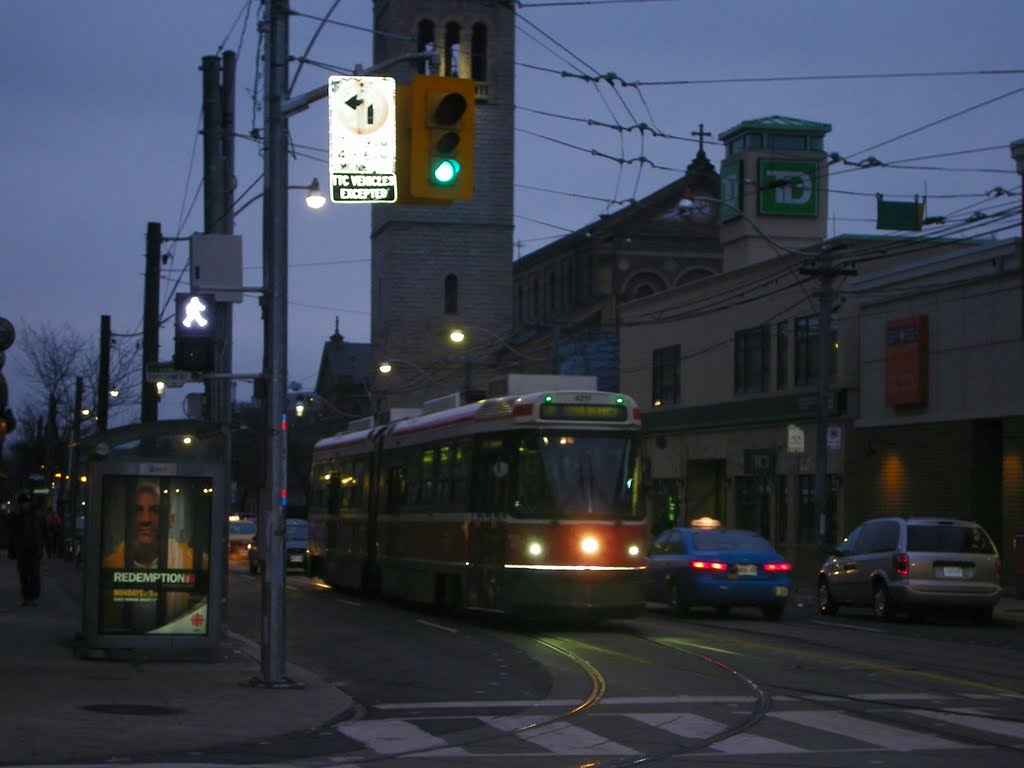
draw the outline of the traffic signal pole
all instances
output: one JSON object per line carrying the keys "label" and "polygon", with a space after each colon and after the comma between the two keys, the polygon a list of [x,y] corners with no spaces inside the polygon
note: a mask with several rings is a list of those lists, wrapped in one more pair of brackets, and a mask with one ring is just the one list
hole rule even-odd
{"label": "traffic signal pole", "polygon": [[264,560],[262,571],[261,679],[255,682],[267,687],[295,687],[285,675],[284,647],[285,507],[287,497],[286,382],[287,344],[287,214],[288,159],[287,154],[288,122],[282,106],[288,87],[289,0],[268,0],[264,22],[265,51],[264,120],[263,270],[264,279],[263,310],[265,333],[265,358],[264,363],[267,494],[260,511],[259,531]]}
{"label": "traffic signal pole", "polygon": [[[289,31],[290,0],[266,0],[263,23],[265,75],[264,82],[263,288],[261,297],[264,323],[264,369],[262,373],[265,394],[266,496],[261,503],[259,530],[264,561],[261,573],[261,675],[252,684],[281,688],[298,686],[285,676],[284,640],[285,624],[285,528],[287,493],[287,264],[288,117],[327,97],[326,86],[292,98],[288,95]],[[374,66],[372,71],[401,60],[411,60],[433,55],[417,53]]]}

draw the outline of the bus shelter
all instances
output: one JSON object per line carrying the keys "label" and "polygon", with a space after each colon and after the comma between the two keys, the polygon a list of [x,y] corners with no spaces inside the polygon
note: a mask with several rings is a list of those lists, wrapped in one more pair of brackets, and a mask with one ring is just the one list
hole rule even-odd
{"label": "bus shelter", "polygon": [[157,421],[110,430],[84,441],[80,449],[88,491],[84,494],[83,621],[79,655],[94,657],[142,656],[168,659],[212,656],[222,637],[222,612],[226,587],[226,520],[229,503],[223,429],[207,421]]}

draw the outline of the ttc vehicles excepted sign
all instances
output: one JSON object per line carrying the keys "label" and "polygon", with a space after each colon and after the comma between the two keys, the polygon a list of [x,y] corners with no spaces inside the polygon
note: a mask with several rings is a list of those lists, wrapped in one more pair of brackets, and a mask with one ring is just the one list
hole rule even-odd
{"label": "ttc vehicles excepted sign", "polygon": [[394,203],[397,199],[396,161],[396,82],[390,77],[348,76],[331,76],[328,83],[330,199],[336,203]]}

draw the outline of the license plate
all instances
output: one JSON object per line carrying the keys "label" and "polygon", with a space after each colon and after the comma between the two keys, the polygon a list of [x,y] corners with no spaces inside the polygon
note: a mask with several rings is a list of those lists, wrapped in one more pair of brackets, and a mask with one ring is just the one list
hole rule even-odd
{"label": "license plate", "polygon": [[302,561],[302,556],[300,555],[292,555],[289,557],[289,561],[295,563],[301,563]]}
{"label": "license plate", "polygon": [[784,586],[774,586],[774,592],[775,596],[780,597],[784,597],[788,596],[789,592],[788,588]]}
{"label": "license plate", "polygon": [[756,576],[757,572],[757,569],[755,565],[745,564],[737,565],[737,569],[736,572],[738,576]]}
{"label": "license plate", "polygon": [[961,578],[964,576],[962,567],[958,566],[943,566],[943,576],[949,578]]}

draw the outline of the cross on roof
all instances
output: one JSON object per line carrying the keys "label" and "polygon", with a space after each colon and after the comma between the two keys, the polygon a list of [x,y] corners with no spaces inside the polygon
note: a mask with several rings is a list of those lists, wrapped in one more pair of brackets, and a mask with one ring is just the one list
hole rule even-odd
{"label": "cross on roof", "polygon": [[700,123],[698,132],[691,132],[691,135],[698,137],[699,143],[699,151],[703,153],[704,145],[704,137],[706,136],[710,137],[712,134],[709,132],[704,131],[704,124]]}

